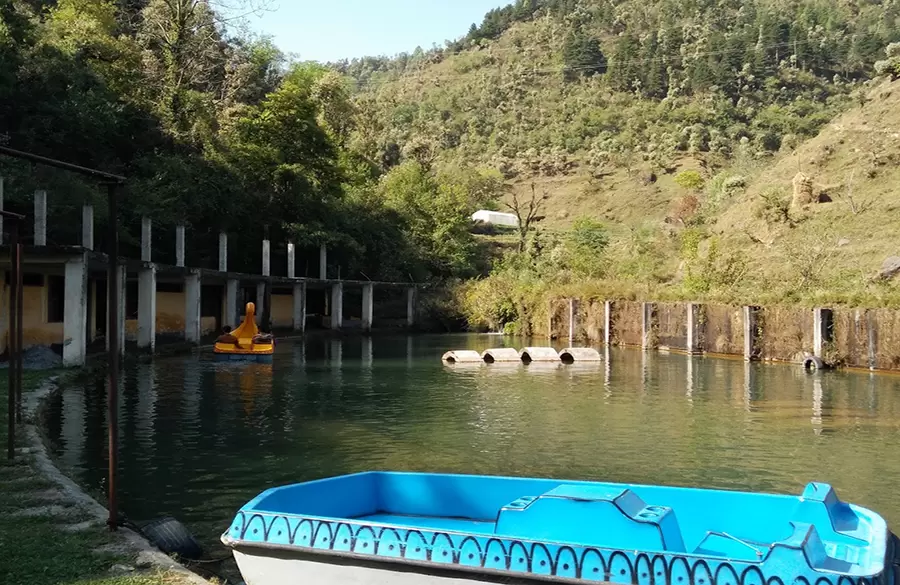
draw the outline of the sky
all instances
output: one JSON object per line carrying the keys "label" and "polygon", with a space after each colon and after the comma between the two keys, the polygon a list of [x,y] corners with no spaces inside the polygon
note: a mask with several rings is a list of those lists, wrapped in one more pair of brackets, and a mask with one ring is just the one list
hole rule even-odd
{"label": "sky", "polygon": [[412,52],[418,45],[427,50],[434,43],[441,45],[448,39],[455,39],[465,35],[473,22],[480,24],[485,13],[494,8],[508,4],[511,0],[271,0],[268,11],[259,16],[253,15],[248,18],[248,24],[255,32],[271,36],[282,51],[296,55],[301,60],[333,61],[344,58],[381,55],[391,56],[401,52]]}

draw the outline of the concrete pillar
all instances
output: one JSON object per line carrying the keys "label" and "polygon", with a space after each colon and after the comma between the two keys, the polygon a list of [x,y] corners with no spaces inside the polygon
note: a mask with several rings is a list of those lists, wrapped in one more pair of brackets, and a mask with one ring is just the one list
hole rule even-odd
{"label": "concrete pillar", "polygon": [[613,305],[612,301],[605,301],[604,331],[604,343],[607,347],[611,344],[612,338],[612,313]]}
{"label": "concrete pillar", "polygon": [[225,297],[223,321],[223,325],[231,327],[233,329],[237,327],[238,323],[238,297],[239,281],[235,279],[230,279],[226,281],[225,292]]}
{"label": "concrete pillar", "polygon": [[89,343],[93,343],[96,339],[97,325],[98,320],[97,311],[97,307],[98,285],[97,281],[89,278],[88,285],[88,293],[89,297],[88,302],[88,322],[87,324],[88,338]]}
{"label": "concrete pillar", "polygon": [[[119,334],[118,338],[120,355],[124,355],[125,345],[126,297],[126,279],[127,275],[125,267],[121,265],[117,267],[118,292],[118,308],[117,323],[113,324],[108,324],[106,328],[117,326]],[[109,349],[109,340],[110,338],[107,332],[105,345],[107,350]],[[107,289],[107,303],[110,303],[110,295],[109,297],[110,286]],[[104,315],[104,319],[108,319],[108,316]]]}
{"label": "concrete pillar", "polygon": [[152,262],[152,220],[148,217],[142,217],[141,232],[141,260],[144,262]]}
{"label": "concrete pillar", "polygon": [[139,274],[138,291],[138,331],[137,342],[139,348],[151,351],[155,350],[156,326],[156,266],[142,269]]}
{"label": "concrete pillar", "polygon": [[701,306],[694,303],[688,303],[686,307],[687,317],[686,350],[688,354],[693,355],[701,352],[699,345],[699,337],[700,315]]}
{"label": "concrete pillar", "polygon": [[330,306],[331,310],[331,317],[330,321],[331,329],[337,330],[341,328],[343,323],[342,316],[343,287],[341,283],[338,283],[331,286],[331,302]]}
{"label": "concrete pillar", "polygon": [[185,227],[182,223],[176,226],[176,241],[175,245],[176,251],[176,267],[185,267]]}
{"label": "concrete pillar", "polygon": [[574,341],[576,329],[576,321],[577,301],[573,298],[569,300],[569,305],[568,309],[569,317],[569,327],[568,338],[570,342]]}
{"label": "concrete pillar", "polygon": [[185,341],[192,343],[199,343],[201,339],[201,283],[199,271],[191,271],[185,278]]}
{"label": "concrete pillar", "polygon": [[295,278],[296,272],[295,245],[292,243],[287,243],[287,278]]}
{"label": "concrete pillar", "polygon": [[89,204],[84,204],[82,211],[82,247],[90,250],[94,250],[94,219],[93,206]]}
{"label": "concrete pillar", "polygon": [[84,365],[86,356],[87,331],[88,275],[86,255],[66,262],[65,269],[64,292],[63,357],[63,366],[68,367]]}
{"label": "concrete pillar", "polygon": [[299,283],[294,285],[293,290],[293,330],[303,333],[305,331],[306,315],[306,283]]}
{"label": "concrete pillar", "polygon": [[227,234],[224,232],[220,232],[219,237],[219,265],[218,270],[221,272],[227,272],[228,266],[228,258],[227,254],[228,242]]}
{"label": "concrete pillar", "polygon": [[37,190],[34,194],[34,245],[39,246],[46,246],[47,240],[47,192],[43,190]]}
{"label": "concrete pillar", "polygon": [[758,337],[757,324],[757,319],[758,307],[745,306],[743,309],[744,317],[744,360],[749,361],[755,360],[758,356],[757,353],[756,342]]}
{"label": "concrete pillar", "polygon": [[374,284],[363,284],[362,295],[362,327],[364,331],[371,331],[373,323],[373,311],[374,289]]}
{"label": "concrete pillar", "polygon": [[406,290],[407,296],[407,324],[410,328],[415,324],[416,308],[415,303],[416,289],[413,287],[411,287]]}
{"label": "concrete pillar", "polygon": [[270,264],[271,259],[270,250],[270,240],[264,239],[262,242],[262,276],[270,276],[271,265]]}
{"label": "concrete pillar", "polygon": [[814,309],[814,355],[821,358],[823,354],[824,346],[832,341],[832,336],[833,332],[832,325],[833,313],[831,309],[820,309]]}
{"label": "concrete pillar", "polygon": [[325,244],[321,244],[320,248],[319,271],[319,278],[323,280],[327,279],[327,248]]}
{"label": "concrete pillar", "polygon": [[655,305],[652,303],[642,303],[642,349],[647,350],[656,348],[657,343],[655,333],[656,328],[655,319]]}
{"label": "concrete pillar", "polygon": [[[0,210],[4,210],[4,177],[0,176]],[[2,243],[3,233],[3,219],[0,215],[0,243]]]}
{"label": "concrete pillar", "polygon": [[266,282],[258,282],[256,288],[255,315],[257,326],[261,325],[263,321],[263,314],[265,310],[265,304],[266,296],[265,294]]}
{"label": "concrete pillar", "polygon": [[362,349],[361,353],[363,370],[371,371],[373,364],[373,337],[362,337]]}

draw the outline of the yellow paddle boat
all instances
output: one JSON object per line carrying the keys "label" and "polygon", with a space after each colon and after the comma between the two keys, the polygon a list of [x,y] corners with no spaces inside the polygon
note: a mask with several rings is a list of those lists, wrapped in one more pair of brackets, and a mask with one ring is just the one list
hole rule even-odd
{"label": "yellow paddle boat", "polygon": [[243,322],[234,332],[226,328],[225,333],[218,338],[214,347],[214,352],[218,361],[251,361],[269,363],[273,362],[274,346],[274,337],[270,334],[260,333],[255,321],[255,304],[251,302],[246,305],[245,317]]}

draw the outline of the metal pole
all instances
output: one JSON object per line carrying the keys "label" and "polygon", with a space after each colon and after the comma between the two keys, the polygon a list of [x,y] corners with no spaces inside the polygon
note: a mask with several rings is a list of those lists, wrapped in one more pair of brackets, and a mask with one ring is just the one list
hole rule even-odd
{"label": "metal pole", "polygon": [[116,532],[118,523],[116,483],[118,437],[118,422],[117,418],[119,351],[119,326],[118,322],[119,308],[118,251],[117,184],[108,184],[108,201],[109,231],[107,247],[108,263],[108,288],[109,292],[107,326],[107,334],[109,339],[108,354],[108,501],[108,529]]}
{"label": "metal pole", "polygon": [[16,388],[16,376],[15,371],[16,361],[14,357],[17,336],[15,330],[17,321],[16,314],[16,284],[18,276],[16,272],[16,257],[18,249],[18,223],[14,221],[9,223],[10,245],[10,264],[9,295],[8,353],[9,359],[8,384],[8,459],[13,460],[15,456]]}
{"label": "metal pole", "polygon": [[23,369],[23,316],[24,312],[23,307],[23,271],[22,267],[23,247],[21,240],[17,237],[16,254],[16,272],[17,276],[16,285],[16,297],[17,301],[16,312],[16,336],[15,355],[16,366],[15,370],[16,374],[16,417],[17,423],[22,423],[22,391]]}

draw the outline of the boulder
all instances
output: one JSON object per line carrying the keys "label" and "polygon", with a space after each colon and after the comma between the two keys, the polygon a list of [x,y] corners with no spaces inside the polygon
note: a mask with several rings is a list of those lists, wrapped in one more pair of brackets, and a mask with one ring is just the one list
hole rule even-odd
{"label": "boulder", "polygon": [[896,256],[890,256],[883,263],[879,274],[879,278],[885,280],[889,280],[893,278],[898,274],[900,274],[900,257]]}

